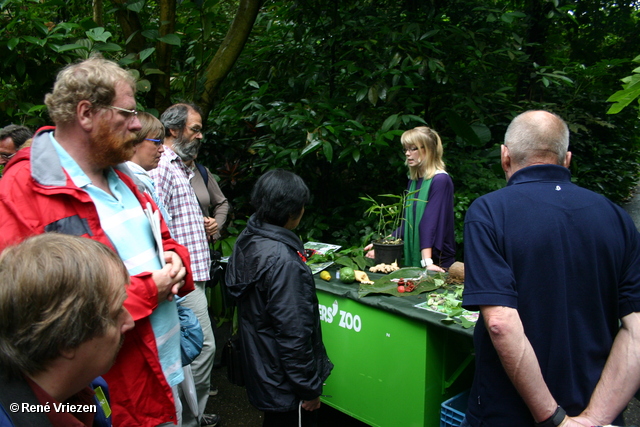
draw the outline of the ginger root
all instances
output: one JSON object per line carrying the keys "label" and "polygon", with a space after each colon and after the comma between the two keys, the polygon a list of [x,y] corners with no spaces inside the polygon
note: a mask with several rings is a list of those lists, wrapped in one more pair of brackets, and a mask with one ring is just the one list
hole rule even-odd
{"label": "ginger root", "polygon": [[371,272],[378,273],[382,273],[386,274],[390,273],[399,269],[399,268],[396,261],[391,264],[385,264],[383,263],[369,268],[370,273]]}

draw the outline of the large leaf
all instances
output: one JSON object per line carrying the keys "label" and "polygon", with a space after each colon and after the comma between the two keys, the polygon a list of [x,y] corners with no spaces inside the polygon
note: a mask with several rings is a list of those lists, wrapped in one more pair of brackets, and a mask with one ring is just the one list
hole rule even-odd
{"label": "large leaf", "polygon": [[615,102],[606,113],[609,114],[617,114],[634,100],[640,96],[640,76],[636,75],[629,79],[630,81],[623,90],[618,91],[612,95],[607,100],[607,102]]}
{"label": "large leaf", "polygon": [[161,42],[179,47],[181,45],[181,41],[178,35],[174,34],[168,34],[164,36],[157,39]]}
{"label": "large leaf", "polygon": [[381,128],[381,132],[384,133],[390,130],[393,125],[394,127],[399,120],[399,116],[396,114],[392,114],[385,120]]}
{"label": "large leaf", "polygon": [[103,52],[107,51],[112,52],[116,52],[122,50],[121,46],[115,43],[96,43],[94,46],[94,50]]}
{"label": "large leaf", "polygon": [[138,13],[142,11],[144,6],[145,1],[143,0],[137,0],[139,1],[131,2],[127,5],[127,9],[133,12]]}
{"label": "large leaf", "polygon": [[483,146],[483,142],[476,131],[482,132],[484,138],[486,138],[486,130],[481,128],[475,129],[471,126],[459,115],[453,111],[447,111],[445,114],[446,119],[455,133],[462,139],[472,146],[479,147]]}
{"label": "large leaf", "polygon": [[329,141],[324,141],[323,144],[323,151],[326,158],[329,163],[333,160],[333,147]]}
{"label": "large leaf", "polygon": [[322,146],[322,141],[313,134],[308,134],[308,135],[307,139],[308,143],[301,152],[300,156],[304,156],[307,154],[316,150],[320,147]]}
{"label": "large leaf", "polygon": [[478,137],[480,141],[484,144],[488,143],[491,139],[491,130],[485,125],[480,123],[478,124],[472,124],[471,127]]}
{"label": "large leaf", "polygon": [[86,48],[86,46],[76,43],[72,44],[66,44],[61,46],[51,45],[51,48],[59,53],[65,52],[70,50],[81,49],[86,49],[88,52],[88,48]]}
{"label": "large leaf", "polygon": [[136,87],[139,92],[147,92],[149,91],[151,87],[151,82],[148,80],[144,79],[136,82]]}
{"label": "large leaf", "polygon": [[13,38],[8,41],[7,46],[9,50],[12,50],[19,44],[20,40],[20,39],[16,37],[17,38]]}
{"label": "large leaf", "polygon": [[424,272],[424,268],[412,267],[405,267],[382,277],[374,281],[372,285],[361,284],[359,288],[358,295],[360,298],[367,295],[376,293],[381,294],[386,294],[398,296],[408,296],[417,295],[426,292],[430,292],[444,285],[445,282],[443,274],[430,275],[417,283],[417,287],[414,291],[401,293],[397,291],[397,283],[392,280],[401,278],[408,279],[416,279]]}
{"label": "large leaf", "polygon": [[36,37],[30,36],[24,36],[23,38],[26,42],[37,45],[42,46],[46,43],[46,39],[41,39]]}
{"label": "large leaf", "polygon": [[[143,50],[139,53],[140,59],[140,61],[143,62],[150,56],[155,52],[155,48],[148,48]],[[146,74],[149,74],[149,72],[146,72]]]}
{"label": "large leaf", "polygon": [[97,27],[85,32],[87,36],[87,37],[95,42],[102,42],[106,43],[108,40],[112,35],[109,31],[105,31],[105,29],[101,27]]}

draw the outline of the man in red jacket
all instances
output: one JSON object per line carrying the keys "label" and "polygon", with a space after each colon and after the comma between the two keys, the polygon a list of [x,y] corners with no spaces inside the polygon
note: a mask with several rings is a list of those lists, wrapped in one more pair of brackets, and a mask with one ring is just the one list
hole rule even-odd
{"label": "man in red jacket", "polygon": [[155,426],[166,423],[177,424],[181,410],[175,393],[184,376],[180,359],[179,324],[174,296],[183,295],[193,290],[189,252],[173,240],[153,200],[140,191],[136,181],[123,163],[132,156],[134,134],[141,126],[137,116],[135,95],[135,79],[115,63],[98,57],[93,58],[68,66],[59,73],[52,92],[45,97],[50,116],[57,127],[39,130],[30,148],[19,151],[6,166],[0,185],[0,250],[31,235],[50,232],[78,235],[100,241],[117,251],[132,277],[125,306],[135,320],[135,328],[126,334],[123,346],[113,367],[104,377],[110,384],[114,426]]}

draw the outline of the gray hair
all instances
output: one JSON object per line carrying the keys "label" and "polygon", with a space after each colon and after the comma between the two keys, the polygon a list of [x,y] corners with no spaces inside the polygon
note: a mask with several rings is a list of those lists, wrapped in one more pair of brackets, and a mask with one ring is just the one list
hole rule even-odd
{"label": "gray hair", "polygon": [[0,140],[4,140],[8,137],[10,137],[14,143],[16,150],[19,150],[24,143],[31,138],[33,134],[31,130],[24,126],[12,124],[0,129]]}
{"label": "gray hair", "polygon": [[170,130],[176,130],[180,131],[184,130],[187,122],[189,110],[197,112],[204,120],[202,110],[197,105],[189,103],[179,103],[171,106],[164,111],[160,118],[160,120],[164,126],[166,135],[171,135]]}
{"label": "gray hair", "polygon": [[529,110],[515,117],[509,125],[505,134],[504,144],[509,150],[509,154],[514,163],[521,166],[525,166],[540,159],[547,160],[552,159],[557,165],[563,165],[569,145],[569,129],[564,120],[556,114],[541,110]]}

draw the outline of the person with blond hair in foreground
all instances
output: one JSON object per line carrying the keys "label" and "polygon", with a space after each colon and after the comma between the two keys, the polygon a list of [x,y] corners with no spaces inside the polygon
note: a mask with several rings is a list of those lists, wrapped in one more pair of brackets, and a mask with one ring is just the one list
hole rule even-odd
{"label": "person with blond hair in foreground", "polygon": [[133,319],[124,306],[129,277],[124,265],[116,253],[101,243],[88,239],[54,233],[47,233],[27,239],[16,246],[7,248],[0,256],[0,384],[0,426],[91,426],[98,406],[94,400],[95,391],[88,386],[93,380],[110,369],[123,342],[125,333],[134,327]]}

